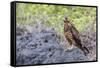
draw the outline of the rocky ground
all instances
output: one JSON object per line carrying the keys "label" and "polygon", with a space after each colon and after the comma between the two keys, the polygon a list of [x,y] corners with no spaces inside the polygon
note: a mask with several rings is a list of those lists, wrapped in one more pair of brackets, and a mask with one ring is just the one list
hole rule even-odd
{"label": "rocky ground", "polygon": [[19,65],[29,65],[40,64],[57,63],[72,62],[89,61],[95,61],[96,59],[96,34],[95,32],[91,32],[85,31],[80,34],[83,46],[85,46],[89,49],[90,53],[86,56],[84,54],[81,50],[74,46],[73,48],[70,48],[70,46],[66,40],[65,39],[63,35],[64,34],[61,34],[57,33],[54,29],[50,28],[45,28],[38,30],[37,27],[25,26],[17,26],[16,29],[16,64]]}

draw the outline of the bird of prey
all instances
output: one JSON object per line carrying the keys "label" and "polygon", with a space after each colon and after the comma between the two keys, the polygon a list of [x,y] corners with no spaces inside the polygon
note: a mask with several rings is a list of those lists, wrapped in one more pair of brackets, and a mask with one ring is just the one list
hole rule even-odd
{"label": "bird of prey", "polygon": [[81,41],[78,30],[74,27],[74,25],[67,19],[69,18],[65,18],[64,23],[64,34],[66,39],[69,43],[71,46],[73,44],[74,45],[79,48],[79,49],[83,51],[84,55],[87,55],[85,54],[89,53],[89,51],[84,45],[83,47]]}

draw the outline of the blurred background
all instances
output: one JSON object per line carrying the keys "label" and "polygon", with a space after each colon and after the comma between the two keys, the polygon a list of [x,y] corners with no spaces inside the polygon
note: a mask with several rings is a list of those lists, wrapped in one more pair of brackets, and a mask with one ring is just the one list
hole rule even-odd
{"label": "blurred background", "polygon": [[81,32],[86,29],[90,27],[90,29],[92,24],[93,29],[91,30],[95,31],[96,27],[96,8],[94,7],[89,7],[75,6],[59,5],[53,5],[41,4],[43,5],[39,4],[31,4],[21,3],[17,3],[16,10],[17,14],[16,12],[17,20],[17,24],[25,25],[29,24],[27,25],[35,26],[33,25],[38,23],[38,25],[40,24],[39,28],[42,25],[46,27],[50,27],[54,28],[57,32],[62,33],[63,31],[63,23],[64,17],[68,17],[70,21],[74,24],[77,29]]}

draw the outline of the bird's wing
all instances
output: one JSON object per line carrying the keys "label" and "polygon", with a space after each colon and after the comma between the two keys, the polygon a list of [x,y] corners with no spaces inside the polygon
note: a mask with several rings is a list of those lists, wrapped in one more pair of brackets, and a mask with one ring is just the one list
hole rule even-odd
{"label": "bird's wing", "polygon": [[77,29],[72,25],[71,32],[75,41],[78,43],[79,41],[81,44],[81,41],[79,37],[79,33]]}

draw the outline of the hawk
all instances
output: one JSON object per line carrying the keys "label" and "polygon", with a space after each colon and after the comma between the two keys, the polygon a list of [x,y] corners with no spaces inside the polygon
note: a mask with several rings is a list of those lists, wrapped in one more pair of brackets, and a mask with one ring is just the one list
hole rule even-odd
{"label": "hawk", "polygon": [[77,30],[71,22],[66,18],[65,17],[64,24],[64,34],[67,41],[68,41],[71,46],[72,44],[79,48],[79,49],[83,51],[84,55],[85,55],[90,52],[89,51],[85,46],[82,46],[81,40],[79,34],[78,30]]}

